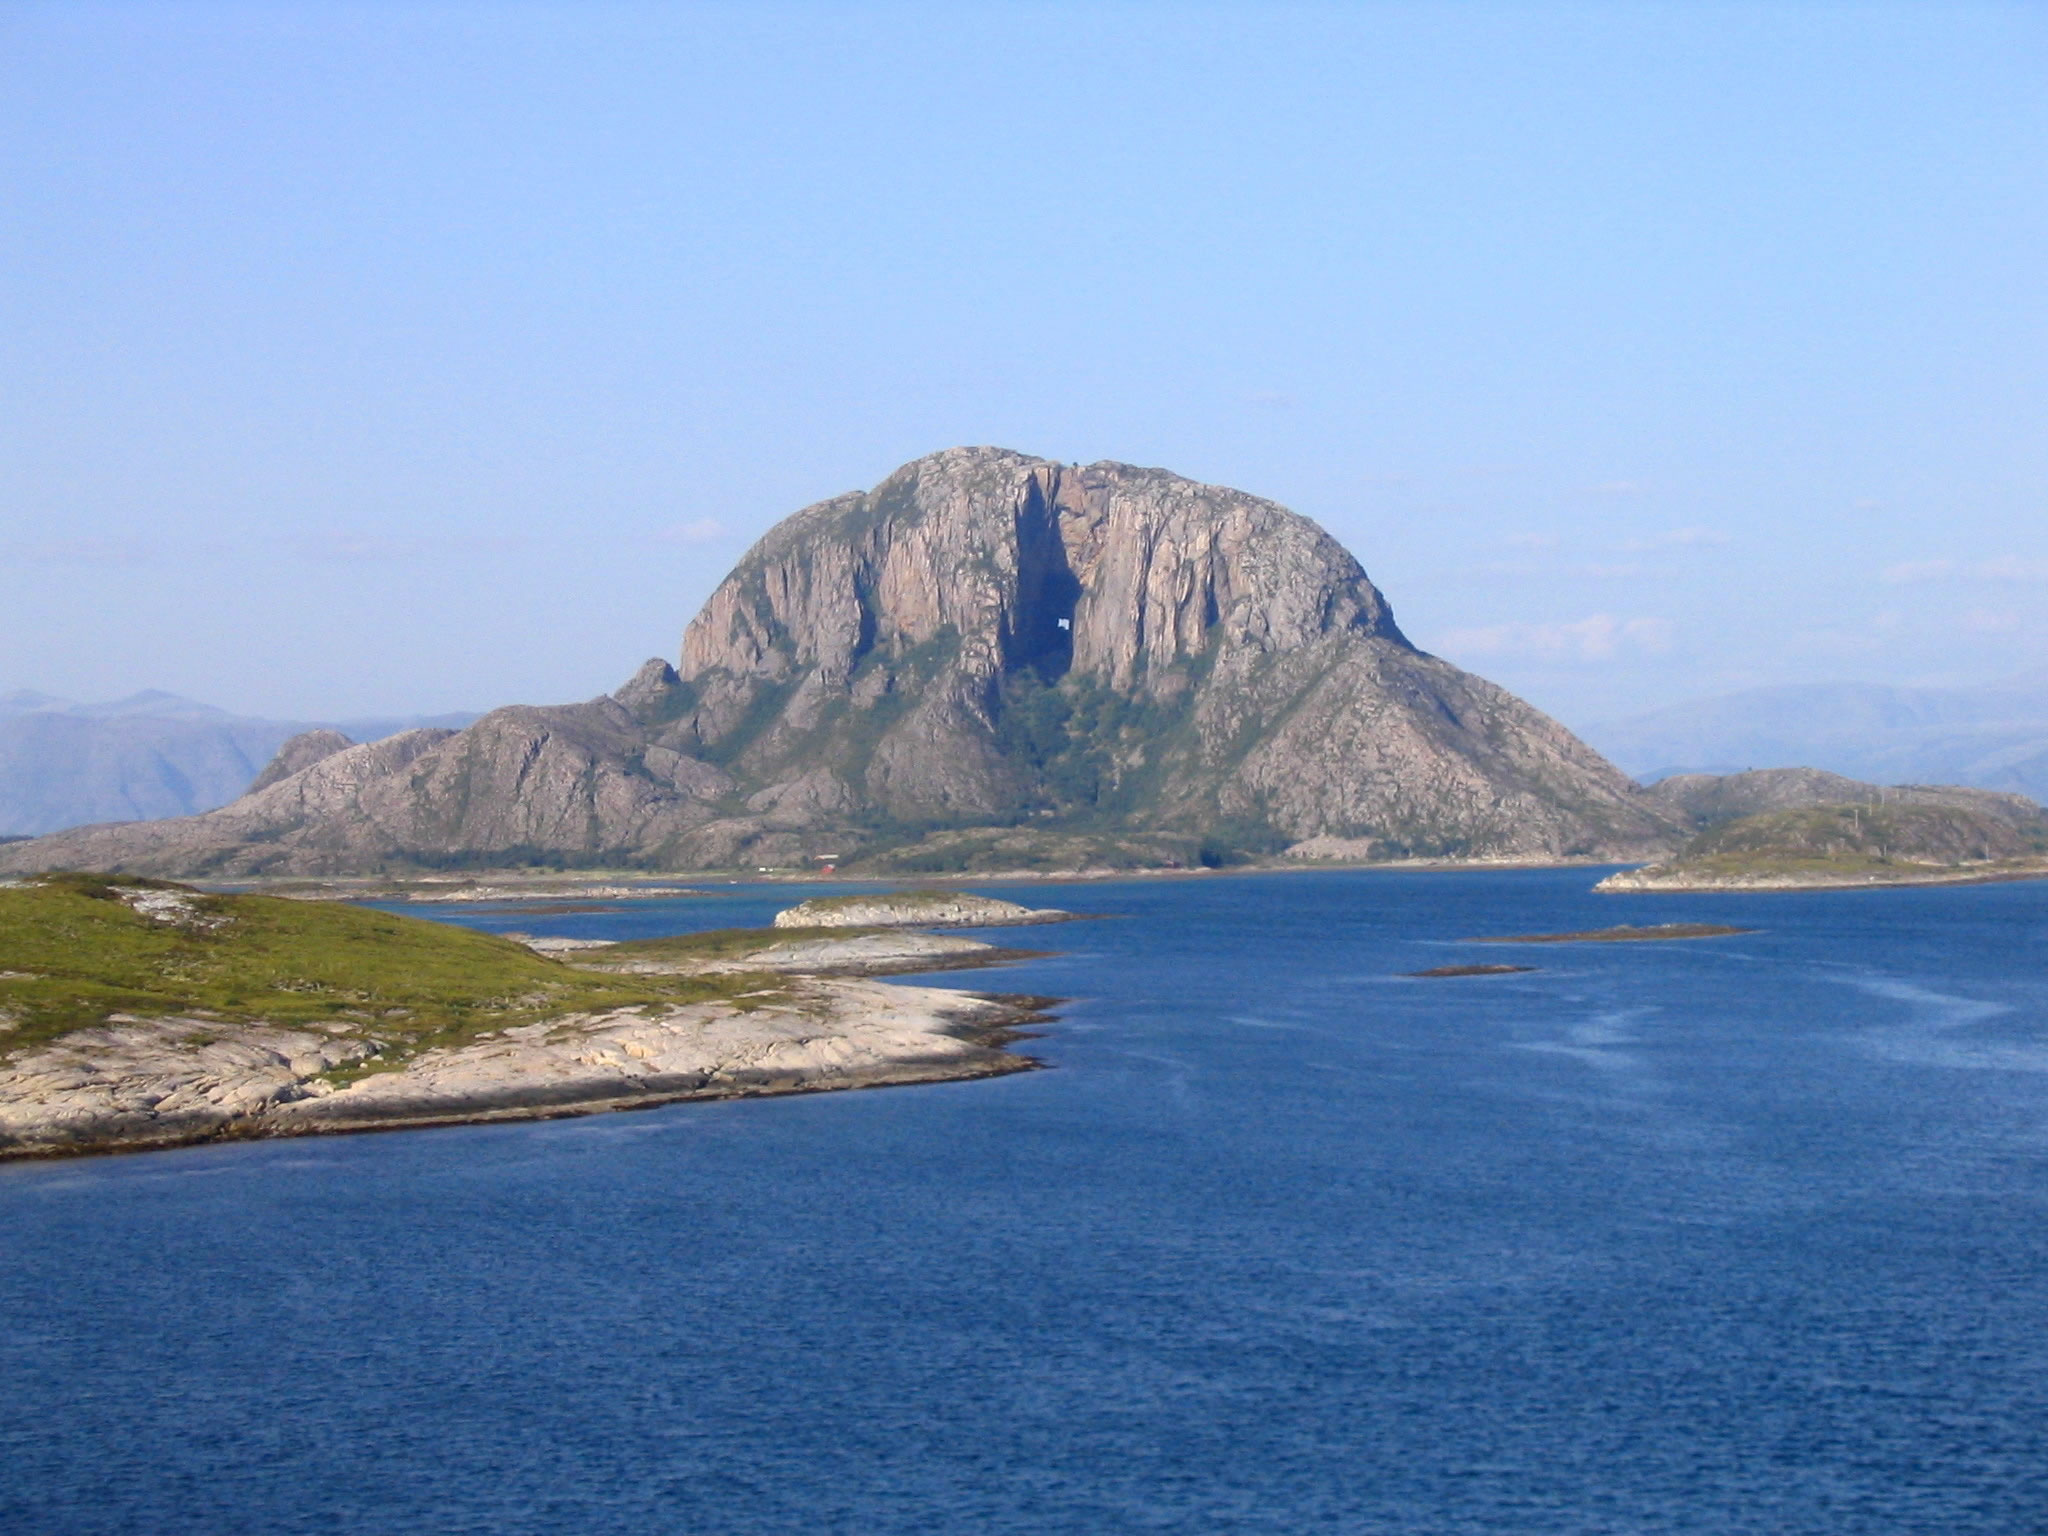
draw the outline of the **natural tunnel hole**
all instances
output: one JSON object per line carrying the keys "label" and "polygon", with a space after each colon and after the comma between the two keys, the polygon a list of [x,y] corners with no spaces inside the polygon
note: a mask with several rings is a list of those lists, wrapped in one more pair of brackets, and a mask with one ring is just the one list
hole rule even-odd
{"label": "natural tunnel hole", "polygon": [[1048,502],[1035,478],[1028,486],[1015,514],[1018,557],[1018,603],[1011,630],[1005,640],[1006,671],[1031,670],[1049,684],[1064,676],[1072,665],[1074,616],[1081,590],[1060,535],[1057,512]]}

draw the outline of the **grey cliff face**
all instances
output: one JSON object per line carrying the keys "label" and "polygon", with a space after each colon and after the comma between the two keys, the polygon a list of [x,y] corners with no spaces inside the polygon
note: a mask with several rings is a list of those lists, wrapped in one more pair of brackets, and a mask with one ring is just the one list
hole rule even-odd
{"label": "grey cliff face", "polygon": [[1078,468],[990,448],[959,448],[908,464],[870,492],[840,496],[785,519],[744,558],[687,628],[678,669],[650,660],[618,694],[576,706],[500,709],[461,732],[422,732],[326,753],[218,812],[175,822],[88,828],[0,850],[0,868],[113,867],[183,873],[304,872],[529,860],[687,869],[901,848],[977,826],[1020,836],[1080,831],[1149,837],[1155,850],[1273,852],[1310,841],[1376,856],[1635,857],[1673,847],[1682,823],[1560,726],[1507,693],[1411,647],[1358,562],[1316,525],[1271,501],[1113,462]]}
{"label": "grey cliff face", "polygon": [[1206,654],[1217,632],[1225,645],[1282,651],[1337,632],[1402,640],[1383,601],[1355,560],[1315,525],[1267,501],[1118,463],[1073,469],[996,449],[954,449],[906,466],[874,490],[829,501],[789,518],[753,549],[685,633],[682,678],[696,682],[715,675],[784,677],[813,668],[824,686],[846,685],[861,662],[877,651],[896,658],[953,634],[963,675],[983,682],[1021,665],[1091,676],[1116,689],[1159,688],[1176,663]]}

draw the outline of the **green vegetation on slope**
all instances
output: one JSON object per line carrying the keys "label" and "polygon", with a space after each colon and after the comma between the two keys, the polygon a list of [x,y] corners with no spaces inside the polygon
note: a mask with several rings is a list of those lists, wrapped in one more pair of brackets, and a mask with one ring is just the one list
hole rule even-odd
{"label": "green vegetation on slope", "polygon": [[1686,847],[1672,866],[1694,875],[1718,877],[1848,877],[1879,876],[2048,856],[2048,816],[1935,804],[1834,804],[1750,815],[1704,832]]}
{"label": "green vegetation on slope", "polygon": [[1759,814],[1732,821],[1702,834],[1686,850],[1687,857],[1755,853],[1796,858],[1857,858],[1938,863],[1981,861],[2048,853],[2048,818],[2012,818],[1959,807],[1910,803],[1889,805],[1835,804]]}
{"label": "green vegetation on slope", "polygon": [[1950,866],[1901,862],[1872,855],[1847,853],[1828,856],[1759,852],[1744,852],[1682,857],[1669,863],[1650,867],[1653,874],[1677,873],[1689,878],[1713,880],[1793,880],[1818,883],[1846,880],[1860,881],[1928,872]]}
{"label": "green vegetation on slope", "polygon": [[1205,861],[1203,843],[1191,836],[1154,835],[1128,836],[1080,834],[1049,824],[1008,828],[947,830],[930,833],[917,841],[864,852],[847,866],[861,872],[895,877],[1115,868],[1186,867]]}
{"label": "green vegetation on slope", "polygon": [[[202,893],[190,887],[135,877],[64,874],[0,890],[0,1050],[12,1050],[104,1021],[111,1014],[195,1016],[232,1023],[339,1026],[340,1033],[378,1041],[387,1065],[429,1047],[456,1044],[481,1033],[573,1012],[692,1003],[773,989],[777,978],[752,972],[705,977],[603,976],[539,955],[517,943],[473,930],[334,903]],[[136,908],[137,901],[161,904],[156,915]]]}
{"label": "green vegetation on slope", "polygon": [[[894,891],[880,891],[810,899],[801,904],[807,912],[823,912],[838,911],[884,903],[892,906],[918,908],[943,906],[959,902],[967,893],[925,889]],[[820,930],[842,935],[852,930],[841,929]],[[785,929],[784,933],[798,931]]]}
{"label": "green vegetation on slope", "polygon": [[589,953],[579,964],[596,969],[607,969],[623,962],[667,961],[710,963],[743,959],[779,945],[815,939],[839,940],[892,931],[881,927],[849,926],[841,927],[737,928],[704,931],[690,934],[623,941]]}

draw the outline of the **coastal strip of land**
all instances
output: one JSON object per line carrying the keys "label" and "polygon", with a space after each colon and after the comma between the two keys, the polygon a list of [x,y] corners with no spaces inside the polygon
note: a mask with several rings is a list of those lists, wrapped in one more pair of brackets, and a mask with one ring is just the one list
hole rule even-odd
{"label": "coastal strip of land", "polygon": [[991,964],[1020,954],[956,934],[799,929],[728,930],[614,944],[514,940],[351,906],[220,894],[124,877],[67,876],[0,893],[0,1159],[46,1157],[245,1139],[577,1115],[685,1101],[982,1078],[1029,1070],[1040,1064],[1008,1049],[1057,999],[889,984],[882,974]]}
{"label": "coastal strip of land", "polygon": [[1863,787],[1879,797],[1756,812],[1708,828],[1668,860],[1611,875],[1594,887],[1601,892],[1746,892],[1976,884],[2048,878],[2048,813],[2024,796],[1948,787],[1908,786],[1890,789]]}
{"label": "coastal strip of land", "polygon": [[1832,859],[1766,861],[1732,859],[1681,861],[1616,872],[1597,883],[1594,890],[1607,893],[1651,892],[1680,893],[1817,891],[1990,884],[2048,878],[2048,859],[2000,860],[1944,865],[1891,861]]}
{"label": "coastal strip of land", "polygon": [[1038,1063],[1003,1048],[1052,1001],[842,979],[809,981],[752,1010],[717,1004],[568,1015],[486,1033],[459,1046],[430,1049],[394,1068],[347,1080],[375,1056],[361,1042],[320,1030],[253,1026],[224,1031],[216,1019],[121,1017],[24,1054],[0,1070],[0,1158],[163,1148],[200,1142],[580,1115],[683,1101],[959,1080],[1030,1070]]}

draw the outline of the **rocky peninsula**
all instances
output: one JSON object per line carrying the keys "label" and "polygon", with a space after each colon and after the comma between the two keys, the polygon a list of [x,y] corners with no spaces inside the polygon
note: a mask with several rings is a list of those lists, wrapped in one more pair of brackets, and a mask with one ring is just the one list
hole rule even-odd
{"label": "rocky peninsula", "polygon": [[338,904],[219,894],[130,877],[59,876],[0,891],[0,1158],[155,1148],[195,1142],[582,1114],[668,1102],[996,1076],[1037,1065],[1003,1048],[1048,1000],[886,984],[872,973],[986,963],[1013,953],[957,936],[794,929],[726,932],[558,950],[559,958],[502,937]]}

